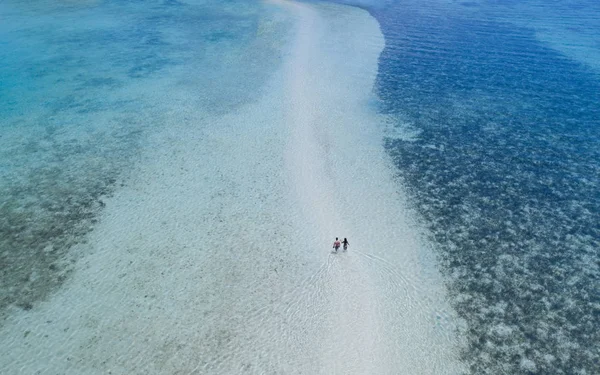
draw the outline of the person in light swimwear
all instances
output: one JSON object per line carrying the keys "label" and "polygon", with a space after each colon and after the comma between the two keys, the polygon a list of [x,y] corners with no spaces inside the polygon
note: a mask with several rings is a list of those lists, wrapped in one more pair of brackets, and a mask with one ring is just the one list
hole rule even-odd
{"label": "person in light swimwear", "polygon": [[333,244],[334,252],[337,253],[341,244],[337,236]]}

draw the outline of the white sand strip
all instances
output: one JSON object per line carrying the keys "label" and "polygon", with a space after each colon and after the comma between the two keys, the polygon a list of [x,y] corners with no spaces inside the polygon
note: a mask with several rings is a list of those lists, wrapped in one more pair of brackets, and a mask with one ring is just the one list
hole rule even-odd
{"label": "white sand strip", "polygon": [[[297,3],[287,3],[300,17],[300,26],[292,58],[286,68],[288,109],[286,122],[292,127],[288,151],[288,170],[296,188],[298,203],[304,208],[306,224],[318,241],[308,248],[325,247],[333,242],[334,236],[352,236],[346,223],[347,219],[341,216],[337,205],[335,180],[338,175],[337,166],[332,164],[331,153],[346,145],[338,143],[334,132],[340,120],[337,115],[340,109],[347,108],[350,103],[340,100],[339,93],[356,87],[338,87],[343,81],[328,81],[332,61],[328,59],[332,52],[319,45],[319,39],[328,36],[324,21],[316,12],[308,6]],[[371,374],[388,372],[381,366],[388,363],[375,361],[380,352],[376,338],[379,333],[375,293],[367,276],[357,264],[348,263],[342,266],[333,258],[334,264],[329,269],[329,274],[322,285],[317,286],[325,291],[325,299],[321,319],[327,323],[321,348],[323,366],[320,370],[325,374]],[[355,100],[355,94],[351,93],[347,99]]]}
{"label": "white sand strip", "polygon": [[298,14],[300,26],[292,58],[285,71],[287,86],[287,122],[292,130],[287,152],[288,170],[296,188],[297,201],[304,208],[305,222],[316,241],[307,238],[312,248],[331,243],[336,236],[350,238],[351,246],[349,253],[334,255],[330,261],[329,273],[323,284],[316,287],[326,290],[326,307],[322,317],[327,323],[322,350],[322,373],[357,374],[390,374],[406,372],[413,374],[452,374],[460,372],[452,324],[444,321],[452,318],[452,314],[444,302],[443,290],[428,249],[424,246],[411,222],[382,145],[382,127],[377,126],[378,118],[369,108],[379,55],[383,47],[383,38],[376,21],[362,10],[336,6],[311,6],[300,3],[278,1]]}
{"label": "white sand strip", "polygon": [[[109,200],[99,223],[85,244],[74,250],[86,254],[78,263],[74,275],[53,298],[28,312],[17,312],[0,330],[0,367],[8,374],[232,374],[242,373],[311,374],[454,374],[459,368],[455,360],[454,339],[442,318],[453,316],[443,303],[443,289],[426,251],[411,227],[381,144],[381,130],[376,124],[379,118],[367,109],[383,39],[377,24],[365,11],[344,6],[313,6],[282,2],[277,5],[298,17],[297,37],[279,72],[257,102],[223,116],[209,117],[197,111],[192,97],[179,86],[159,86],[173,98],[164,132],[155,135],[130,183]],[[348,254],[330,254],[333,236],[347,236],[352,244]]]}

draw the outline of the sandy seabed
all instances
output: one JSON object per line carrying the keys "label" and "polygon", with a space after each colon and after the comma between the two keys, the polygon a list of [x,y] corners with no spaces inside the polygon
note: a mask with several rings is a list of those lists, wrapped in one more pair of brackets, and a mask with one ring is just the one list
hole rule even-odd
{"label": "sandy seabed", "polygon": [[[444,301],[444,291],[429,248],[419,235],[419,226],[412,221],[382,145],[384,121],[371,106],[378,59],[384,42],[377,22],[364,10],[336,5],[311,5],[275,0],[271,4],[295,15],[295,39],[288,48],[282,67],[256,101],[226,115],[210,116],[197,113],[184,96],[168,116],[172,122],[153,136],[129,182],[109,200],[96,228],[77,249],[82,255],[69,282],[50,299],[34,310],[14,314],[0,331],[5,348],[0,356],[0,365],[10,374],[221,374],[250,373],[297,374],[456,374],[463,371],[457,357],[456,318]],[[349,237],[350,251],[331,254],[334,236]]]}

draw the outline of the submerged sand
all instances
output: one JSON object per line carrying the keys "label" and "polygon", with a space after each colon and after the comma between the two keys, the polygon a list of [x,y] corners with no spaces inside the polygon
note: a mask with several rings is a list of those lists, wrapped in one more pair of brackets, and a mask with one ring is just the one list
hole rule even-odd
{"label": "submerged sand", "polygon": [[[454,316],[444,301],[444,292],[430,249],[420,236],[419,226],[413,222],[382,146],[383,122],[370,105],[378,58],[384,42],[376,21],[365,11],[351,7],[275,1],[271,3],[296,17],[295,35],[281,68],[255,102],[228,114],[208,116],[195,111],[192,101],[183,97],[167,116],[171,121],[163,132],[154,134],[129,183],[108,200],[98,226],[76,250],[83,253],[70,280],[57,294],[34,310],[15,314],[0,331],[5,348],[0,355],[0,363],[7,373],[92,374],[223,374],[248,373],[309,374],[460,374]],[[331,254],[334,236],[348,237],[351,245],[347,253]]]}

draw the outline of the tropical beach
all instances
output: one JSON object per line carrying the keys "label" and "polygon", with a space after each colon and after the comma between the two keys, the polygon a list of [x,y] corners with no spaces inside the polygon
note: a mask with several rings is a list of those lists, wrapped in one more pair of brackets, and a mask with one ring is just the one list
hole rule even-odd
{"label": "tropical beach", "polygon": [[[67,1],[43,0],[25,3],[9,0],[0,5],[0,201],[0,366],[6,374],[549,374],[590,374],[598,372],[599,309],[600,127],[597,33],[600,9],[593,1],[549,5],[538,0],[513,3],[366,0],[322,1]],[[348,239],[349,249],[332,249],[335,238]]]}
{"label": "tropical beach", "polygon": [[[366,11],[346,6],[271,1],[267,6],[285,14],[292,26],[288,45],[282,45],[282,63],[255,100],[224,113],[208,114],[195,110],[191,89],[183,90],[164,77],[160,87],[171,94],[168,110],[160,118],[167,123],[148,135],[124,184],[102,200],[104,205],[91,232],[69,251],[80,254],[66,283],[30,310],[13,312],[1,329],[8,350],[3,352],[2,365],[12,373],[241,373],[395,373],[403,367],[415,373],[458,373],[456,325],[452,310],[445,304],[443,288],[434,267],[434,258],[418,231],[418,225],[405,215],[402,191],[394,184],[392,167],[381,145],[385,122],[372,108],[372,90],[383,40],[377,23]],[[335,235],[351,238],[350,251],[332,255],[331,244]]]}

